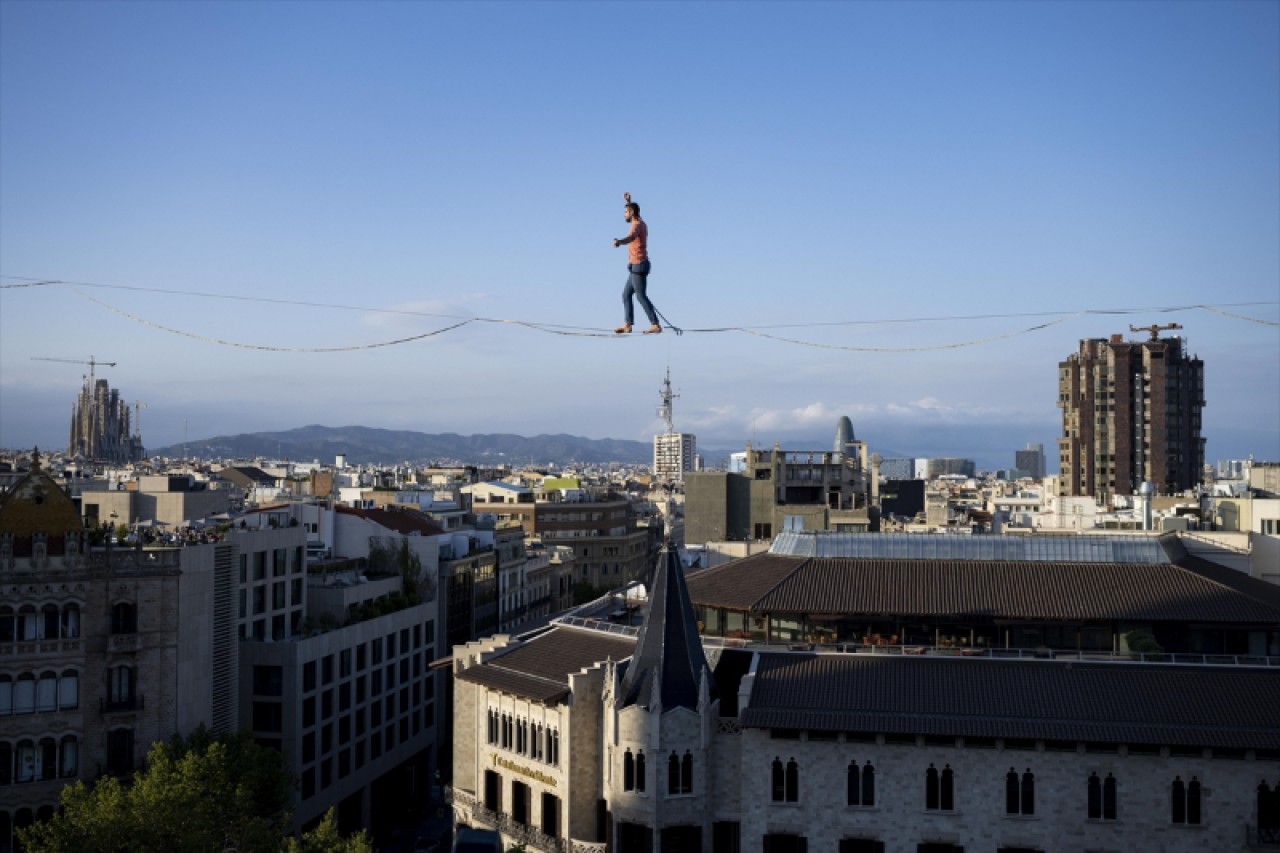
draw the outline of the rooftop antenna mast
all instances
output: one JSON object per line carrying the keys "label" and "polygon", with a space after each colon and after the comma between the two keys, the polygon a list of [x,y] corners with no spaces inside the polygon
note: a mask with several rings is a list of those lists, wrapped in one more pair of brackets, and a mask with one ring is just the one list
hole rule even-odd
{"label": "rooftop antenna mast", "polygon": [[668,366],[662,392],[662,405],[657,408],[657,415],[662,418],[666,426],[666,431],[668,435],[674,433],[673,414],[672,401],[680,396],[679,394],[673,393],[671,388],[670,377],[670,371]]}

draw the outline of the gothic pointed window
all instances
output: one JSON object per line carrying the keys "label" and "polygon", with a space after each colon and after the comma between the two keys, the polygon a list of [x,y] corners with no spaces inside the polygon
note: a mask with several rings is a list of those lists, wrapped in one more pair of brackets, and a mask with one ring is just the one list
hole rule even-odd
{"label": "gothic pointed window", "polygon": [[646,768],[645,755],[643,751],[639,751],[636,757],[636,791],[643,793],[646,789]]}
{"label": "gothic pointed window", "polygon": [[687,751],[682,759],[681,768],[681,782],[682,792],[686,794],[693,794],[693,759],[691,752]]}
{"label": "gothic pointed window", "polygon": [[635,757],[628,748],[623,757],[623,787],[624,791],[631,791],[635,789]]}

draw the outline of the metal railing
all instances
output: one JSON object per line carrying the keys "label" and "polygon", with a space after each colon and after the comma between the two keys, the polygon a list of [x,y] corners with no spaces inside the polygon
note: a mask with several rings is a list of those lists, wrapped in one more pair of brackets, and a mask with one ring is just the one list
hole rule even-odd
{"label": "metal railing", "polygon": [[1246,846],[1251,849],[1280,849],[1280,827],[1259,827],[1246,825]]}
{"label": "metal railing", "polygon": [[473,819],[499,831],[504,835],[527,847],[548,853],[605,853],[606,845],[602,842],[586,842],[572,839],[549,836],[535,827],[517,821],[509,815],[488,808],[479,799],[469,792],[456,789],[451,786],[444,786],[444,799],[452,806],[461,806],[469,812]]}

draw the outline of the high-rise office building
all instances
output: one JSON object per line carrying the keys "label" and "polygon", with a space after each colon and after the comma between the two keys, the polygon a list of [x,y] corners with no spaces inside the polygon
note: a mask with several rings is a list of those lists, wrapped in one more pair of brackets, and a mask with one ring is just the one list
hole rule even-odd
{"label": "high-rise office building", "polygon": [[1186,490],[1201,482],[1205,440],[1201,434],[1201,412],[1204,404],[1202,360],[1186,353],[1182,337],[1159,338],[1159,332],[1179,325],[1141,328],[1151,334],[1147,341],[1126,341],[1121,334],[1107,339],[1081,339],[1078,352],[1059,364],[1059,406],[1063,412],[1063,436],[1058,440],[1061,470],[1059,495],[1092,495],[1101,500],[1134,493],[1144,481],[1152,483],[1160,493],[1171,494]]}
{"label": "high-rise office building", "polygon": [[1024,450],[1015,451],[1015,469],[1025,475],[1037,480],[1043,479],[1045,475],[1045,460],[1043,444],[1027,444]]}

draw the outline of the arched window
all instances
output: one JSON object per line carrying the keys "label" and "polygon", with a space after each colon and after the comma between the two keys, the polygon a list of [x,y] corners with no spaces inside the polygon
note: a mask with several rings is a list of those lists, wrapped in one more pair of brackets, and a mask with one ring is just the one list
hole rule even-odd
{"label": "arched window", "polygon": [[875,805],[875,786],[874,769],[870,762],[860,768],[856,760],[850,762],[847,771],[847,805],[855,807],[869,807]]}
{"label": "arched window", "polygon": [[1022,776],[1021,783],[1021,814],[1026,815],[1034,815],[1035,807],[1034,776],[1028,768]]}
{"label": "arched window", "polygon": [[21,714],[33,713],[35,708],[35,680],[32,673],[24,673],[19,675],[14,684],[14,694],[13,705],[14,713]]}
{"label": "arched window", "polygon": [[944,769],[940,773],[931,763],[926,773],[926,809],[949,811],[954,810],[954,775],[949,765],[944,765]]}
{"label": "arched window", "polygon": [[862,773],[862,805],[868,807],[875,806],[875,769],[869,761],[863,768]]}
{"label": "arched window", "polygon": [[8,643],[15,641],[15,615],[12,607],[8,606],[0,606],[0,643]]}
{"label": "arched window", "polygon": [[111,634],[115,635],[137,633],[137,617],[135,604],[127,602],[117,602],[112,608]]}
{"label": "arched window", "polygon": [[42,609],[41,639],[55,640],[59,638],[60,624],[60,611],[57,605],[51,604],[45,604]]}
{"label": "arched window", "polygon": [[14,764],[14,754],[13,749],[9,742],[5,741],[0,741],[0,786],[6,786],[12,784],[14,780],[13,772]]}
{"label": "arched window", "polygon": [[1015,815],[1020,813],[1020,800],[1019,779],[1015,769],[1011,768],[1006,775],[1006,814]]}
{"label": "arched window", "polygon": [[1109,772],[1103,783],[1103,802],[1102,815],[1104,820],[1116,820],[1117,816],[1117,784],[1115,778]]}
{"label": "arched window", "polygon": [[861,806],[861,772],[856,760],[850,762],[847,768],[847,793],[846,802],[848,806]]}
{"label": "arched window", "polygon": [[646,791],[646,763],[644,751],[639,751],[636,757],[636,790],[642,793]]}
{"label": "arched window", "polygon": [[69,603],[63,607],[61,615],[62,622],[61,637],[65,639],[77,639],[80,635],[80,609],[78,604],[74,603]]}
{"label": "arched window", "polygon": [[771,780],[771,797],[774,802],[798,802],[798,765],[793,757],[784,766],[779,757],[775,757],[772,765]]}
{"label": "arched window", "polygon": [[635,759],[630,749],[628,749],[623,756],[623,787],[624,791],[633,791],[635,788]]}
{"label": "arched window", "polygon": [[78,708],[78,671],[71,669],[63,671],[59,682],[58,693],[58,706],[62,709]]}
{"label": "arched window", "polygon": [[1201,822],[1201,784],[1195,776],[1187,785],[1187,794],[1186,821],[1188,825],[1199,825]]}
{"label": "arched window", "polygon": [[24,605],[18,611],[17,634],[17,640],[26,642],[38,639],[39,625],[38,615],[33,605]]}
{"label": "arched window", "polygon": [[78,741],[74,735],[67,735],[62,738],[60,745],[59,775],[64,778],[75,777],[78,773]]}
{"label": "arched window", "polygon": [[39,744],[39,751],[38,778],[42,781],[49,781],[57,778],[58,764],[58,747],[57,742],[53,737],[42,738]]}
{"label": "arched window", "polygon": [[123,775],[134,771],[133,740],[133,729],[123,728],[110,731],[107,736],[107,758],[108,772],[117,775]]}
{"label": "arched window", "polygon": [[17,743],[15,766],[15,782],[22,783],[34,781],[38,775],[37,765],[38,755],[35,744],[28,739]]}
{"label": "arched window", "polygon": [[687,751],[683,757],[681,767],[681,785],[684,794],[691,794],[693,791],[693,758],[690,751]]}
{"label": "arched window", "polygon": [[56,673],[52,671],[46,671],[41,673],[37,683],[36,698],[36,711],[41,712],[49,712],[57,709],[57,692],[58,678]]}
{"label": "arched window", "polygon": [[1275,830],[1280,827],[1280,786],[1274,789],[1270,788],[1264,780],[1257,789],[1257,812],[1258,826],[1260,830]]}
{"label": "arched window", "polygon": [[1095,772],[1092,772],[1088,778],[1087,783],[1087,817],[1092,820],[1097,820],[1102,818],[1102,786],[1101,781]]}
{"label": "arched window", "polygon": [[676,752],[672,751],[668,760],[668,794],[671,795],[682,793],[680,775],[680,759]]}
{"label": "arched window", "polygon": [[12,678],[8,675],[0,675],[0,716],[6,716],[13,713],[14,695],[14,687]]}
{"label": "arched window", "polygon": [[1180,777],[1175,777],[1171,787],[1171,821],[1175,824],[1182,824],[1186,823],[1186,793],[1185,786]]}
{"label": "arched window", "polygon": [[109,706],[116,709],[126,709],[134,707],[135,695],[135,670],[129,666],[117,666],[108,670],[109,679],[108,700]]}

